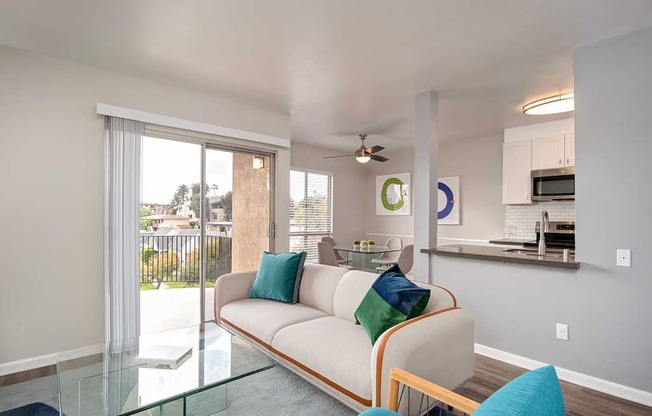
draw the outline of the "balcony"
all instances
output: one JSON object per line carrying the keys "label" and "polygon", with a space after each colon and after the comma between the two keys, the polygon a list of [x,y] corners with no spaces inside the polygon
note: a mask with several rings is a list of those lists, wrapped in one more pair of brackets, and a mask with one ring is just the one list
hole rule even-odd
{"label": "balcony", "polygon": [[[199,278],[200,259],[199,252],[199,230],[182,230],[185,232],[175,235],[141,235],[140,240],[141,334],[162,332],[175,328],[196,325],[199,321],[199,303],[200,299]],[[213,289],[215,280],[221,275],[232,272],[232,238],[223,236],[209,235],[206,238],[206,262],[207,272],[205,297],[206,301],[206,320],[214,320],[213,303]]]}

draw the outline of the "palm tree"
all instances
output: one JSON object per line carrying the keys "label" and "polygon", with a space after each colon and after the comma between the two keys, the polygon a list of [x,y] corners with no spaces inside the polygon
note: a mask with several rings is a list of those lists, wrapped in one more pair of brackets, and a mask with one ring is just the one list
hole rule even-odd
{"label": "palm tree", "polygon": [[180,184],[175,192],[175,193],[171,202],[171,204],[175,207],[183,205],[188,199],[188,197],[189,189],[187,185],[183,184]]}
{"label": "palm tree", "polygon": [[210,187],[210,191],[213,191],[214,192],[214,196],[218,195],[217,194],[218,186],[217,184],[212,184]]}

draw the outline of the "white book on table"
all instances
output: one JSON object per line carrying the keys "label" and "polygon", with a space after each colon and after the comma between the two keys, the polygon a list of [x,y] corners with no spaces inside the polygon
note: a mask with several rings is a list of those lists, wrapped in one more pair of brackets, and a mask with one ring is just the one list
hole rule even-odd
{"label": "white book on table", "polygon": [[135,364],[147,367],[158,368],[176,369],[192,355],[192,347],[188,346],[155,345],[148,348],[139,354],[134,360]]}

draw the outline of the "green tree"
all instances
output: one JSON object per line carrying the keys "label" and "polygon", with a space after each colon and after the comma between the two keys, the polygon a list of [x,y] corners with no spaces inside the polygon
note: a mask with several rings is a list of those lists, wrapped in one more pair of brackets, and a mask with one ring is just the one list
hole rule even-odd
{"label": "green tree", "polygon": [[140,209],[140,229],[143,230],[147,230],[149,226],[153,225],[152,224],[152,220],[150,219],[144,219],[142,218],[152,214],[150,209],[142,207]]}
{"label": "green tree", "polygon": [[145,278],[149,281],[154,282],[154,281],[158,282],[157,289],[162,282],[171,280],[176,274],[179,269],[179,260],[177,254],[174,252],[159,252],[151,254],[146,262],[141,262],[141,277]]}
{"label": "green tree", "polygon": [[[231,271],[230,256],[228,255],[229,247],[223,247],[225,254],[220,257],[220,252],[221,244],[230,244],[230,239],[214,237],[207,239],[206,248],[206,281],[214,281],[221,275]],[[186,254],[184,263],[181,270],[181,274],[183,281],[196,284],[199,280],[199,263],[200,265],[199,249],[196,249]]]}
{"label": "green tree", "polygon": [[308,196],[297,203],[291,202],[291,230],[307,232],[314,231],[323,231],[328,229],[328,222],[330,218],[330,207],[326,196],[315,193],[311,196]]}
{"label": "green tree", "polygon": [[[200,202],[202,198],[200,194],[201,190],[200,189],[200,183],[194,183],[191,187],[190,208],[194,213],[196,218],[200,218]],[[205,202],[205,214],[207,218],[209,218],[210,208],[210,204],[207,198],[203,198]],[[206,192],[208,192],[209,187],[207,184],[205,187]]]}
{"label": "green tree", "polygon": [[177,188],[174,195],[172,200],[171,203],[175,208],[182,205],[188,200],[188,196],[189,190],[188,186],[184,184],[180,184]]}
{"label": "green tree", "polygon": [[220,198],[220,204],[223,210],[224,216],[224,220],[227,221],[232,221],[232,191],[229,191]]}

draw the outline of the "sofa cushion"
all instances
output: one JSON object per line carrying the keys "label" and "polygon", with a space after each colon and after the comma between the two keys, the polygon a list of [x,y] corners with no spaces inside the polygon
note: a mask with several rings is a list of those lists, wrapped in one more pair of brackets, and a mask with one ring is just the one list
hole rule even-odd
{"label": "sofa cushion", "polygon": [[243,335],[254,336],[267,347],[272,344],[273,337],[281,328],[298,323],[326,316],[325,312],[299,304],[290,304],[260,299],[245,299],[229,303],[222,307],[220,314],[220,321],[240,332],[247,332]]}
{"label": "sofa cushion", "polygon": [[379,275],[377,274],[357,270],[353,270],[345,274],[340,281],[336,289],[333,301],[334,315],[341,318],[349,321],[355,323],[354,313],[371,286]]}
{"label": "sofa cushion", "polygon": [[333,314],[333,299],[336,288],[341,279],[348,271],[346,268],[309,263],[305,265],[300,288],[299,302],[304,305],[318,309],[331,315]]}
{"label": "sofa cushion", "polygon": [[299,290],[305,261],[307,252],[274,253],[264,252],[261,259],[260,266],[255,279],[249,293],[249,298],[259,298],[275,300],[288,303],[297,303],[299,296]]}
{"label": "sofa cushion", "polygon": [[565,407],[560,384],[553,366],[549,365],[526,373],[513,380],[497,391],[481,404],[471,415],[475,416],[565,416]]}
{"label": "sofa cushion", "polygon": [[272,345],[277,355],[291,362],[295,361],[310,369],[325,378],[333,382],[358,398],[348,395],[355,400],[371,400],[371,359],[372,347],[363,329],[359,326],[350,321],[336,317],[330,316],[288,326],[280,330],[274,338]]}
{"label": "sofa cushion", "polygon": [[361,324],[373,344],[383,332],[396,325],[421,314],[428,302],[430,295],[430,290],[416,285],[407,279],[398,266],[394,265],[378,277],[366,294],[354,314],[356,321]]}

